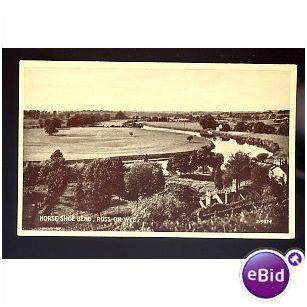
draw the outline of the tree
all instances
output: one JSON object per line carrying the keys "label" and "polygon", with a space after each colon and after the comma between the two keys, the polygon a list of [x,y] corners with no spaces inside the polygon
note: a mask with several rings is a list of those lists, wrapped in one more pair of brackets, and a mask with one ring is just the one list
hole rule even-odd
{"label": "tree", "polygon": [[85,197],[84,188],[81,180],[78,180],[75,190],[74,195],[75,200],[76,204],[76,207],[79,209],[84,209],[85,205]]}
{"label": "tree", "polygon": [[245,132],[246,132],[248,128],[246,124],[245,123],[245,122],[240,121],[239,123],[238,121],[234,128],[234,131]]}
{"label": "tree", "polygon": [[110,121],[111,117],[112,116],[108,113],[103,113],[101,116],[100,120],[96,120],[99,121]]}
{"label": "tree", "polygon": [[249,155],[244,153],[240,151],[239,151],[234,154],[233,153],[225,166],[225,179],[226,183],[230,184],[234,178],[235,180],[236,178],[236,188],[238,189],[239,186],[241,181],[246,180],[248,179],[250,172],[250,159]]}
{"label": "tree", "polygon": [[267,153],[261,153],[257,155],[256,158],[259,162],[263,162],[264,161],[268,158],[269,154]]}
{"label": "tree", "polygon": [[149,160],[148,154],[145,154],[144,158],[144,162],[148,162]]}
{"label": "tree", "polygon": [[209,114],[207,115],[205,115],[200,118],[200,125],[201,125],[203,129],[209,129],[207,128],[214,129],[218,126],[218,122],[214,120],[213,116]]}
{"label": "tree", "polygon": [[213,154],[209,156],[208,163],[209,166],[215,169],[220,167],[224,162],[224,158],[223,154],[219,153],[211,153]]}
{"label": "tree", "polygon": [[219,190],[221,190],[223,187],[223,179],[222,175],[223,175],[220,167],[217,167],[215,171],[214,178],[215,187]]}
{"label": "tree", "polygon": [[230,131],[231,129],[230,125],[228,123],[224,123],[223,122],[221,131]]}
{"label": "tree", "polygon": [[38,121],[40,128],[43,128],[44,126],[44,120],[41,118],[40,117]]}
{"label": "tree", "polygon": [[116,113],[115,118],[116,119],[126,119],[127,117],[125,113],[121,111],[120,111]]}
{"label": "tree", "polygon": [[51,120],[48,121],[48,118],[45,122],[45,128],[44,128],[46,133],[49,135],[53,135],[53,134],[58,132],[58,129],[56,129],[56,124]]}
{"label": "tree", "polygon": [[23,182],[25,186],[35,186],[40,168],[40,164],[32,162],[27,162],[23,170]]}
{"label": "tree", "polygon": [[44,213],[46,215],[50,214],[52,210],[56,204],[59,198],[65,191],[68,183],[69,175],[69,170],[65,163],[65,160],[61,151],[57,149],[50,157],[50,159],[45,162],[40,169],[39,174],[39,178],[43,178],[43,182],[47,184],[47,195],[44,201],[45,208]]}
{"label": "tree", "polygon": [[277,134],[282,135],[288,136],[289,134],[289,122],[287,121],[283,121],[279,126],[277,130]]}
{"label": "tree", "polygon": [[51,120],[53,123],[56,129],[57,128],[61,128],[62,121],[61,120],[59,117],[53,117]]}
{"label": "tree", "polygon": [[284,189],[281,184],[278,183],[275,179],[271,179],[270,182],[271,189],[273,193],[276,198],[279,205],[281,205],[283,201],[286,197],[287,194],[285,193]]}
{"label": "tree", "polygon": [[204,146],[200,148],[197,152],[198,160],[198,165],[202,167],[204,172],[204,167],[209,165],[211,159],[213,155],[212,150],[215,146],[212,142],[210,145]]}
{"label": "tree", "polygon": [[132,136],[133,136],[133,132],[129,132],[129,135]]}
{"label": "tree", "polygon": [[193,171],[197,170],[198,166],[198,159],[197,152],[195,149],[190,157],[190,163],[189,161],[190,167],[190,171],[195,172]]}
{"label": "tree", "polygon": [[187,139],[190,143],[192,139],[193,141],[193,136],[191,135],[190,134],[187,138]]}
{"label": "tree", "polygon": [[126,191],[129,198],[134,200],[138,200],[139,196],[149,196],[155,193],[164,189],[165,180],[161,166],[157,164],[151,163],[136,163],[131,166],[129,171],[125,173],[125,177],[124,178]]}
{"label": "tree", "polygon": [[256,122],[253,127],[253,132],[256,133],[263,133],[270,134],[275,132],[275,128],[269,125],[267,125],[262,122]]}
{"label": "tree", "polygon": [[88,209],[93,212],[98,213],[103,209],[109,206],[112,195],[116,195],[121,196],[124,192],[124,166],[121,159],[110,159],[97,159],[91,162],[84,171],[84,177],[83,190],[85,198],[84,202],[87,208]]}
{"label": "tree", "polygon": [[169,161],[170,165],[169,170],[178,171],[181,173],[187,173],[192,170],[191,169],[190,161],[190,157],[188,154],[182,153],[176,153]]}
{"label": "tree", "polygon": [[65,164],[65,160],[62,153],[59,149],[56,149],[51,155],[49,159],[43,162],[39,170],[38,175],[38,182],[40,182],[42,184],[47,184],[47,177],[50,172],[55,170],[63,168]]}
{"label": "tree", "polygon": [[251,170],[251,177],[252,185],[256,188],[260,189],[263,185],[267,184],[269,180],[268,173],[267,169],[258,165],[255,165]]}
{"label": "tree", "polygon": [[175,174],[177,170],[175,164],[174,166],[174,161],[173,157],[169,159],[167,165],[166,169],[169,173],[174,174]]}

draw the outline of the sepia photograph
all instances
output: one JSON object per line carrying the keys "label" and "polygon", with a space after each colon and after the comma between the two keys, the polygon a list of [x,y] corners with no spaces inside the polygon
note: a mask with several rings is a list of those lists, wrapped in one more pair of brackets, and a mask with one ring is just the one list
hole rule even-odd
{"label": "sepia photograph", "polygon": [[22,60],[19,65],[19,86],[18,229],[18,236],[90,236],[220,238],[289,239],[295,237],[295,128],[296,106],[296,65],[280,64],[242,64],[136,62],[45,61]]}

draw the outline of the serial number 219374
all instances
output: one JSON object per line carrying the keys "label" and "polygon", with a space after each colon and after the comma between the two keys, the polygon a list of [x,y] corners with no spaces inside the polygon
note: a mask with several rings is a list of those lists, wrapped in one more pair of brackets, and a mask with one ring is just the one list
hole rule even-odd
{"label": "serial number 219374", "polygon": [[257,219],[256,222],[256,224],[272,224],[272,219]]}

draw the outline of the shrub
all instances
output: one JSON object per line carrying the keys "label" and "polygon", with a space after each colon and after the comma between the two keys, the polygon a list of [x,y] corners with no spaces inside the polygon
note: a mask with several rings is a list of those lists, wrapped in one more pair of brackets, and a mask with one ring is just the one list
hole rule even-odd
{"label": "shrub", "polygon": [[125,175],[125,186],[128,198],[134,200],[138,200],[139,196],[149,196],[155,193],[164,189],[165,180],[161,166],[153,163],[136,163],[131,166],[129,171]]}
{"label": "shrub", "polygon": [[[189,219],[190,215],[195,208],[190,202],[185,202],[179,199],[176,195],[171,192],[163,193],[156,194],[150,197],[141,199],[133,208],[131,218],[117,223],[115,229],[120,230],[158,231],[173,231],[188,230],[189,226]],[[189,187],[187,187],[188,191]]]}
{"label": "shrub", "polygon": [[124,167],[121,159],[107,159],[93,160],[86,168],[84,172],[84,181],[83,188],[79,185],[78,189],[82,188],[84,192],[84,202],[89,210],[93,212],[99,213],[103,209],[109,206],[112,195],[123,195],[124,191]]}
{"label": "shrub", "polygon": [[25,186],[35,186],[35,185],[37,182],[38,172],[39,174],[40,168],[40,164],[38,163],[31,162],[27,162],[23,170],[23,182]]}

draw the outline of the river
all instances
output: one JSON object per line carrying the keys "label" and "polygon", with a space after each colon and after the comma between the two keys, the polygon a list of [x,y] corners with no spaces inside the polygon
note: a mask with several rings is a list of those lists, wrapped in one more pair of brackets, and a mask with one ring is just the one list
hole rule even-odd
{"label": "river", "polygon": [[[232,154],[234,154],[238,151],[248,154],[252,157],[256,157],[259,153],[267,153],[269,156],[273,154],[263,148],[258,147],[254,145],[244,144],[239,144],[233,139],[227,139],[219,137],[209,139],[214,143],[215,147],[212,151],[216,153],[222,153],[226,162],[228,161]],[[177,133],[191,135],[195,137],[202,137],[199,132],[193,131],[180,130],[164,128],[155,127],[144,125],[142,129],[156,131],[163,131],[171,133]],[[165,172],[164,168],[165,162],[160,161],[164,171]]]}

